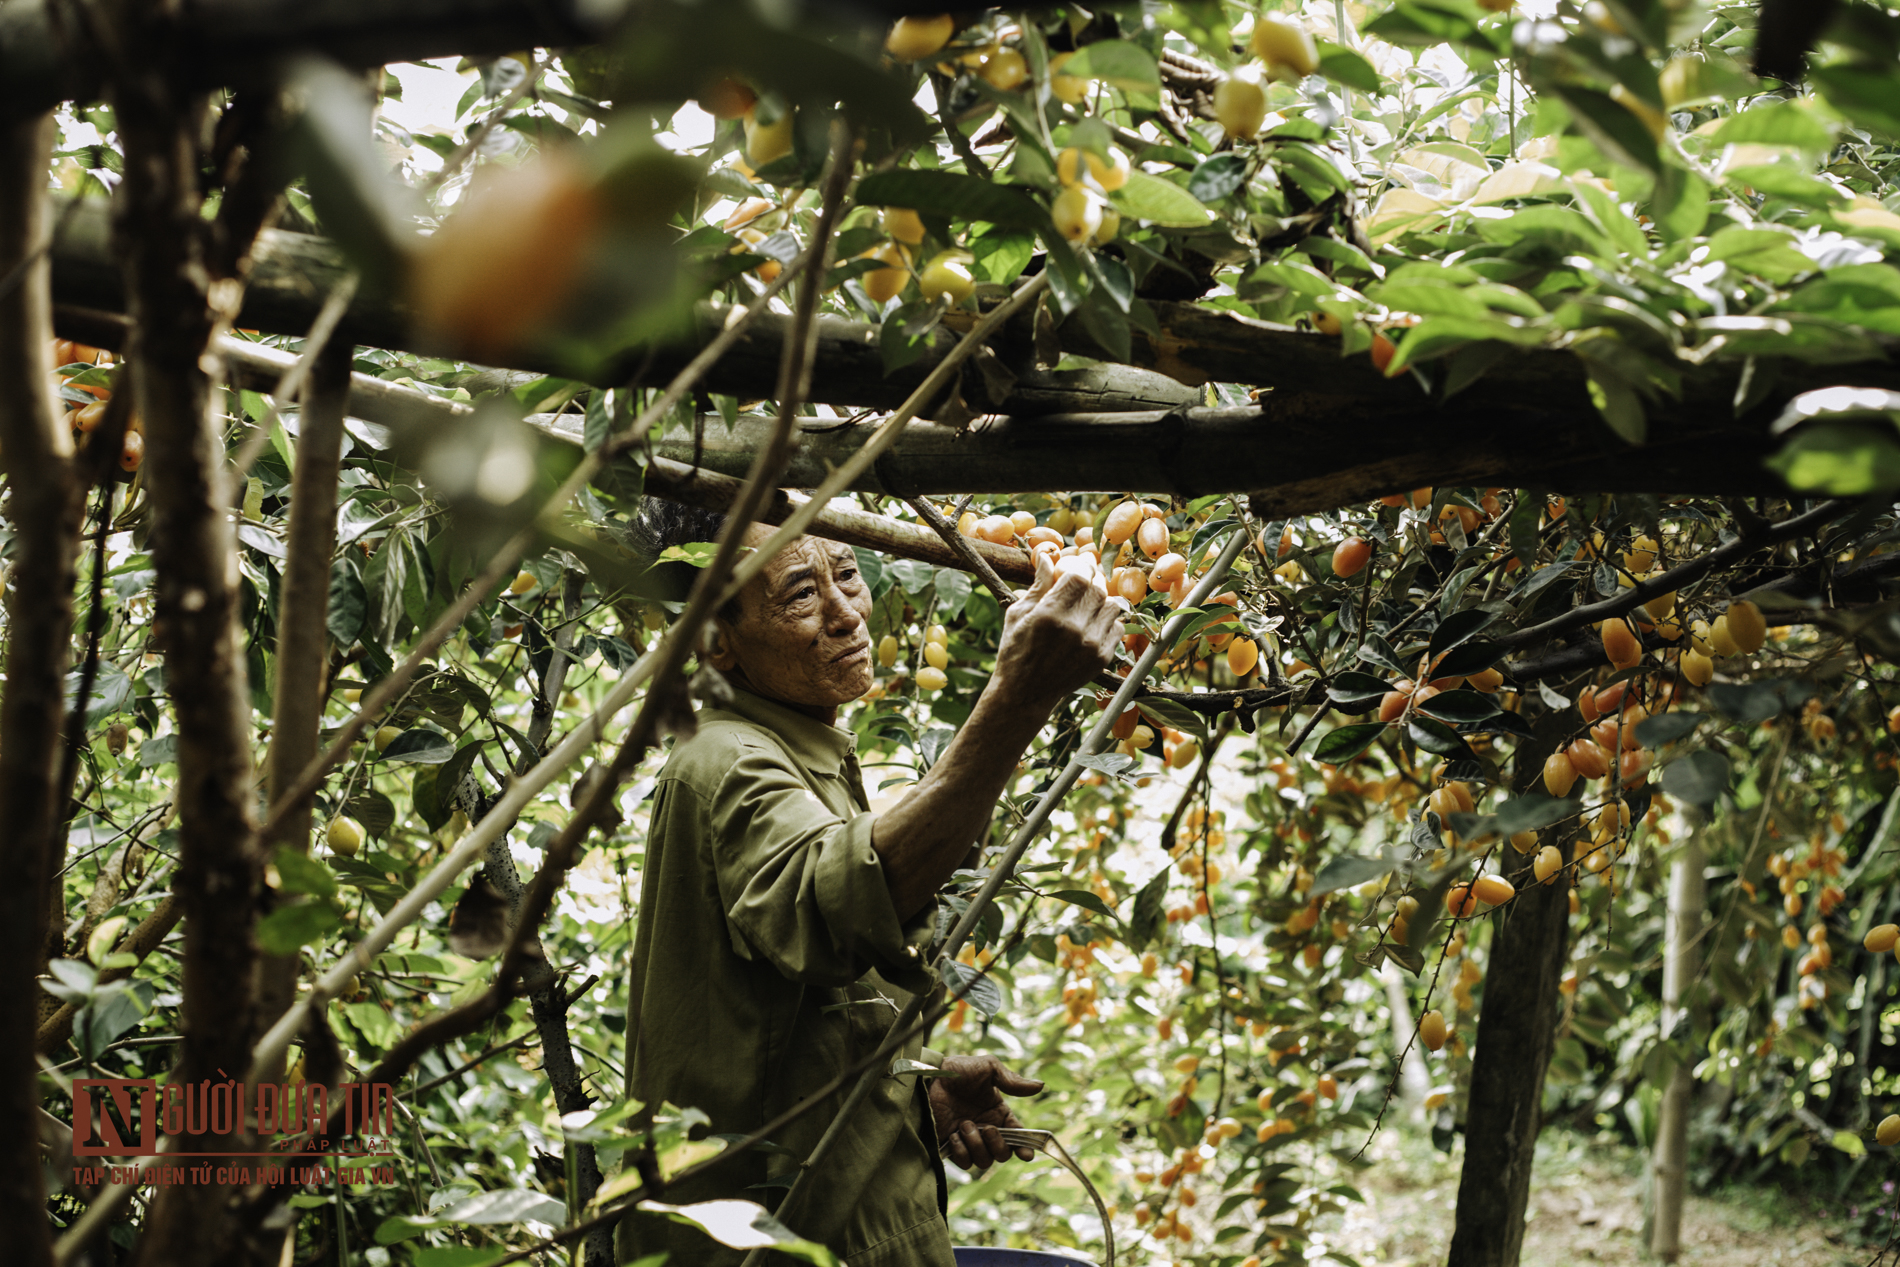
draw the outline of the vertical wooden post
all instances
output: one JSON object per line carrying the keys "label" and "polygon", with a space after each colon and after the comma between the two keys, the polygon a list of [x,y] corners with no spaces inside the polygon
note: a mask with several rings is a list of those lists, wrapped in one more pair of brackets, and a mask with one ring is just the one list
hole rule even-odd
{"label": "vertical wooden post", "polygon": [[[1560,1005],[1559,984],[1568,946],[1569,889],[1562,881],[1548,886],[1529,882],[1498,912],[1478,1024],[1465,1131],[1465,1158],[1461,1171],[1449,1261],[1459,1267],[1516,1267],[1520,1257],[1537,1138],[1540,1130],[1543,1082],[1554,1044]],[[1521,794],[1540,784],[1542,763],[1566,727],[1561,715],[1547,714],[1534,721],[1536,738],[1521,742],[1513,761],[1513,791]],[[1556,832],[1547,830],[1542,839],[1556,844]]]}
{"label": "vertical wooden post", "polygon": [[[1663,1036],[1671,1034],[1689,1013],[1688,994],[1700,968],[1699,940],[1705,916],[1704,852],[1693,835],[1681,848],[1672,869],[1667,914],[1661,1025]],[[1653,1163],[1655,1201],[1650,1240],[1651,1252],[1664,1262],[1674,1263],[1680,1254],[1680,1226],[1686,1188],[1687,1128],[1694,1084],[1690,1064],[1676,1061],[1662,1095]]]}

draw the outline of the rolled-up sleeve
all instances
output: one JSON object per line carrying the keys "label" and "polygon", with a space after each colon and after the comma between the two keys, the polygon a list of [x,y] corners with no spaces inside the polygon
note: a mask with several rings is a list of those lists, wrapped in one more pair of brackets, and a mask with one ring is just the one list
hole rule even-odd
{"label": "rolled-up sleeve", "polygon": [[843,820],[822,804],[781,753],[747,743],[721,781],[709,809],[709,841],[720,897],[730,924],[743,940],[742,953],[767,960],[789,979],[819,985],[842,987],[874,968],[889,979],[915,968],[904,922],[898,917],[872,837],[873,815],[866,813]]}

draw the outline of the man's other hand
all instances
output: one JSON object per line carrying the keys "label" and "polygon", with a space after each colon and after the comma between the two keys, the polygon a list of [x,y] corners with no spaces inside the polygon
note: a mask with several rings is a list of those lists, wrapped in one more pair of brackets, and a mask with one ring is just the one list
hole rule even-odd
{"label": "man's other hand", "polygon": [[1034,1150],[1020,1147],[1013,1150],[1002,1140],[1001,1129],[1021,1127],[1002,1096],[1031,1096],[1043,1091],[1043,1082],[1019,1076],[990,1055],[946,1056],[941,1065],[945,1075],[930,1080],[928,1092],[937,1134],[946,1156],[964,1170],[981,1170],[1012,1155],[1026,1161],[1034,1156]]}
{"label": "man's other hand", "polygon": [[1007,609],[996,661],[996,679],[1010,690],[1054,702],[1088,682],[1112,661],[1120,635],[1124,606],[1102,594],[1082,575],[1050,567],[1046,555],[1038,559],[1037,581]]}

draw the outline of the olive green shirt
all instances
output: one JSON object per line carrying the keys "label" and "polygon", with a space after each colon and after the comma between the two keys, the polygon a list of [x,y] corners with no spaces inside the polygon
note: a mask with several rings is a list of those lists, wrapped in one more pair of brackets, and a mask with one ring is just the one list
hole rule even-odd
{"label": "olive green shirt", "polygon": [[[907,995],[892,982],[922,987],[921,967],[886,885],[851,733],[744,691],[728,707],[701,710],[696,735],[678,744],[659,776],[644,863],[630,990],[628,1095],[646,1104],[698,1108],[709,1115],[713,1134],[750,1135],[881,1044]],[[943,1210],[943,1174],[921,1078],[889,1075],[853,1115],[844,1135],[783,1218],[800,1236],[827,1244],[853,1267],[950,1267],[953,1261]],[[664,1194],[671,1205],[737,1196],[776,1210],[799,1160],[810,1153],[846,1095],[842,1090],[773,1136],[778,1149],[752,1151]],[[670,1250],[672,1266],[737,1263],[742,1255],[660,1215],[635,1212],[620,1225],[621,1259]],[[916,1060],[923,1052],[915,1040],[899,1054]]]}

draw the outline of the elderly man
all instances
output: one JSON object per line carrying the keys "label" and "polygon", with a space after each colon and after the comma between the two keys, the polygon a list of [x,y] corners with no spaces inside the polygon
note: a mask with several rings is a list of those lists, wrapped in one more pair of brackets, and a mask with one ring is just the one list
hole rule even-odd
{"label": "elderly man", "polygon": [[[700,711],[696,736],[677,745],[659,777],[644,863],[627,1026],[629,1097],[705,1111],[716,1134],[749,1134],[805,1099],[884,1040],[903,1000],[925,984],[917,948],[927,938],[936,891],[968,864],[1020,757],[1060,701],[1107,665],[1120,630],[1117,610],[1082,578],[1063,575],[1039,585],[1009,607],[992,678],[939,761],[897,806],[870,813],[851,732],[835,726],[838,708],[862,696],[875,681],[868,621],[874,599],[849,546],[806,536],[779,554],[713,624],[706,658],[735,688],[731,706]],[[899,1054],[943,1066],[945,1078],[888,1077],[848,1121],[842,1138],[784,1218],[803,1237],[825,1243],[856,1267],[952,1264],[939,1148],[961,1167],[979,1169],[1010,1157],[998,1129],[1016,1123],[1001,1097],[1042,1090],[986,1055],[940,1058],[913,1039]],[[673,1204],[742,1196],[773,1208],[845,1098],[839,1092],[775,1134],[771,1143],[666,1194]],[[736,1263],[739,1254],[657,1214],[634,1213],[620,1226],[621,1259],[668,1250],[673,1264]],[[655,504],[644,519],[652,548],[713,539],[718,519]],[[755,525],[746,542],[757,546],[769,531]]]}

